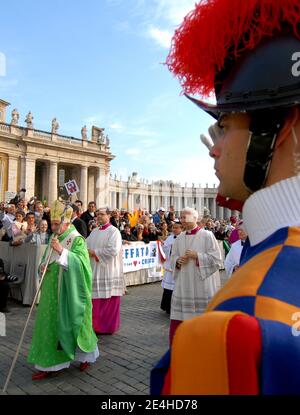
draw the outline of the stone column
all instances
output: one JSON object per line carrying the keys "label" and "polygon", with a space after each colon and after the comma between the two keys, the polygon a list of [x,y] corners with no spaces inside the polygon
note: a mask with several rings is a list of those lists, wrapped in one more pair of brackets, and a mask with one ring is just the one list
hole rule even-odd
{"label": "stone column", "polygon": [[224,219],[224,208],[220,206],[219,207],[219,219]]}
{"label": "stone column", "polygon": [[212,212],[211,213],[212,218],[214,218],[215,220],[216,216],[216,202],[214,198],[212,198],[211,201]]}
{"label": "stone column", "polygon": [[48,197],[49,207],[57,198],[57,175],[58,167],[57,162],[51,161],[50,160],[49,177],[49,190]]}
{"label": "stone column", "polygon": [[21,156],[20,174],[20,188],[25,188],[26,172],[26,158],[25,156]]}
{"label": "stone column", "polygon": [[[151,211],[150,213],[154,212],[155,208],[155,198],[152,193],[152,189],[150,194],[151,198]],[[150,211],[150,207],[149,205],[149,209]]]}
{"label": "stone column", "polygon": [[104,170],[100,168],[96,168],[96,204],[98,208],[101,207],[105,207],[108,205],[109,201],[107,200],[106,189],[106,178],[104,172]]}
{"label": "stone column", "polygon": [[128,210],[132,212],[134,208],[134,195],[132,194],[130,189],[129,188],[128,199]]}
{"label": "stone column", "polygon": [[110,189],[110,183],[109,168],[107,168],[105,173],[103,177],[104,195],[104,203],[106,207],[108,203],[108,197]]}
{"label": "stone column", "polygon": [[144,195],[145,205],[144,203],[145,210],[149,212],[149,201],[148,194]]}
{"label": "stone column", "polygon": [[89,168],[88,171],[88,203],[91,201],[95,201],[96,197],[95,196],[95,175],[94,167],[93,169]]}
{"label": "stone column", "polygon": [[80,186],[80,199],[82,200],[83,206],[83,210],[86,210],[87,206],[88,188],[88,167],[86,166],[81,166]]}
{"label": "stone column", "polygon": [[8,188],[7,190],[11,192],[17,192],[17,186],[18,166],[18,157],[13,156],[9,156],[8,171]]}
{"label": "stone column", "polygon": [[100,189],[101,183],[101,173],[100,168],[96,168],[95,177],[95,200],[97,208],[103,207],[101,203],[101,187]]}
{"label": "stone column", "polygon": [[229,219],[231,215],[231,211],[227,208],[225,208],[225,218],[228,219]]}
{"label": "stone column", "polygon": [[48,163],[44,163],[43,165],[42,178],[42,196],[41,194],[42,200],[45,196],[48,203],[47,194],[47,190],[49,186],[49,167]]}
{"label": "stone column", "polygon": [[111,209],[115,209],[116,207],[116,193],[117,192],[113,191],[111,193]]}
{"label": "stone column", "polygon": [[23,179],[24,181],[24,187],[26,190],[26,199],[30,199],[33,196],[35,196],[35,174],[36,160],[28,157],[25,157],[25,169],[23,165],[24,170],[25,170]]}
{"label": "stone column", "polygon": [[180,196],[178,196],[174,199],[176,200],[176,204],[175,211],[178,212],[179,215],[180,209]]}
{"label": "stone column", "polygon": [[162,207],[163,207],[167,210],[169,205],[168,202],[168,196],[164,195],[166,194],[164,192],[163,195],[162,202],[163,200]]}

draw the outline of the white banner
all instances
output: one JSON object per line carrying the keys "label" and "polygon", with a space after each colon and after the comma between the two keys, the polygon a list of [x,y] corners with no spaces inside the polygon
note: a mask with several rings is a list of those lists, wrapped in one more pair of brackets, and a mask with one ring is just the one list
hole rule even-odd
{"label": "white banner", "polygon": [[123,245],[123,272],[125,273],[135,271],[142,269],[152,268],[156,267],[160,265],[160,260],[158,250],[158,245],[156,241],[153,241],[147,244],[140,242],[133,242],[128,245]]}

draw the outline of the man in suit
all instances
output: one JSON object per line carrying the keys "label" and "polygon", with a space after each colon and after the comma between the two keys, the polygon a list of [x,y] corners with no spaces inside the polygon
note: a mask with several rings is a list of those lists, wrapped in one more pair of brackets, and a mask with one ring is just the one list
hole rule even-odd
{"label": "man in suit", "polygon": [[85,238],[87,238],[87,226],[85,222],[79,217],[80,211],[79,207],[76,205],[74,204],[72,205],[73,211],[71,222],[75,227],[78,232]]}
{"label": "man in suit", "polygon": [[80,219],[84,221],[87,227],[87,235],[89,236],[90,233],[89,226],[88,226],[90,221],[92,220],[96,220],[96,213],[95,215],[96,209],[96,204],[94,201],[90,201],[88,205],[88,209],[80,216]]}
{"label": "man in suit", "polygon": [[115,227],[120,230],[121,230],[122,223],[120,219],[120,211],[118,209],[114,209],[112,212],[112,216],[110,218],[110,223]]}

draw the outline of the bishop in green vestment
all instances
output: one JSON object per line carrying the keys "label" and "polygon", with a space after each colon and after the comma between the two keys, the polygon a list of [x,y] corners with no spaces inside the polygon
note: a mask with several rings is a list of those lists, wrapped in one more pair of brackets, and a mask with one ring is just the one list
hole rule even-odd
{"label": "bishop in green vestment", "polygon": [[60,201],[56,201],[51,208],[51,229],[58,237],[52,236],[42,259],[40,267],[42,272],[52,247],[53,249],[48,267],[43,281],[32,340],[27,360],[41,371],[33,375],[34,380],[40,379],[54,371],[60,370],[69,366],[72,360],[77,360],[81,362],[81,370],[87,366],[88,362],[94,362],[99,355],[97,344],[97,339],[92,326],[92,302],[91,298],[92,282],[92,272],[85,240],[70,223],[73,208],[67,207]]}

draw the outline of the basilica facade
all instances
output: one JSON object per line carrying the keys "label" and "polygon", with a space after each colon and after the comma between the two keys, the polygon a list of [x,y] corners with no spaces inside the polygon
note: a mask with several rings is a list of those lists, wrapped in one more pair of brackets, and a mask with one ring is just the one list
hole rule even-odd
{"label": "basilica facade", "polygon": [[26,117],[24,126],[19,126],[19,114],[16,108],[12,110],[10,119],[8,119],[8,108],[10,104],[4,100],[0,100],[0,201],[4,201],[6,197],[22,188],[26,188],[26,198],[35,197],[50,204],[59,196],[64,196],[65,190],[64,184],[70,180],[75,180],[79,188],[79,193],[75,196],[82,201],[85,209],[89,201],[95,201],[98,206],[132,210],[138,208],[153,212],[162,206],[166,209],[172,205],[178,213],[184,206],[195,207],[201,215],[208,210],[212,217],[229,218],[232,212],[217,206],[215,200],[217,189],[208,187],[204,188],[194,185],[190,187],[167,181],[149,182],[138,178],[138,174],[134,173],[125,180],[114,177],[110,174],[110,162],[114,157],[110,150],[110,143],[108,137],[104,135],[104,129],[93,125],[89,138],[86,126],[81,129],[81,138],[69,137],[58,133],[59,125],[55,117],[52,121],[52,131],[41,131],[34,128],[33,116],[30,111]]}

